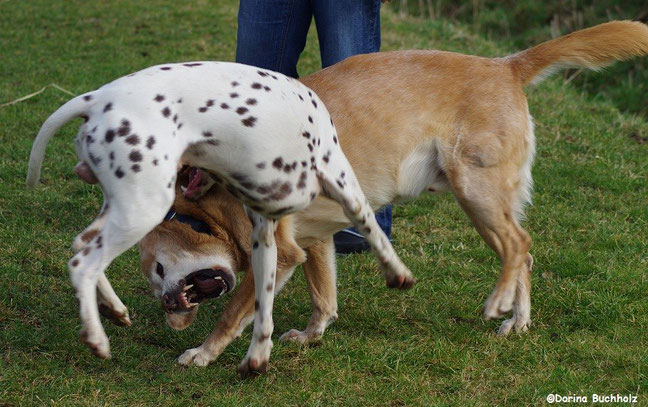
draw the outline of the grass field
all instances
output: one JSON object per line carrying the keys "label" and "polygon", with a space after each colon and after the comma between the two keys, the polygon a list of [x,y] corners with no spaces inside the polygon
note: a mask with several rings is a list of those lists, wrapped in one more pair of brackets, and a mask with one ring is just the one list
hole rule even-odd
{"label": "grass field", "polygon": [[[638,395],[640,405],[648,405],[648,141],[648,121],[620,112],[614,105],[587,97],[558,76],[528,90],[531,111],[535,118],[538,152],[534,172],[536,188],[525,226],[535,240],[531,331],[504,339],[494,336],[500,321],[484,321],[479,313],[499,274],[499,261],[478,236],[451,196],[426,197],[394,209],[395,247],[420,281],[410,292],[387,291],[370,254],[339,258],[339,320],[330,327],[319,345],[302,347],[278,342],[278,335],[291,328],[304,328],[311,310],[303,276],[298,271],[276,300],[274,346],[268,374],[252,380],[240,381],[235,368],[249,347],[249,330],[208,368],[185,368],[175,364],[178,354],[201,343],[216,322],[224,301],[204,305],[197,322],[183,333],[167,328],[159,305],[148,293],[148,284],[139,271],[135,248],[118,258],[106,273],[130,310],[134,325],[124,329],[105,323],[114,358],[104,361],[94,358],[78,340],[79,322],[76,303],[66,268],[72,238],[94,218],[102,203],[101,190],[78,181],[73,171],[75,125],[66,126],[49,145],[40,188],[28,191],[23,184],[31,145],[41,123],[70,96],[53,89],[15,105],[0,107],[0,406],[53,405],[447,405],[542,405],[548,393],[584,395],[617,393]],[[181,2],[164,0],[95,2],[49,0],[0,0],[0,105],[54,82],[78,95],[148,65],[172,61],[234,58],[237,2],[233,0]],[[383,12],[383,49],[434,48],[494,56],[516,51],[474,34],[467,25],[399,17],[387,8]],[[317,45],[312,37],[299,68],[303,75],[318,69]]]}

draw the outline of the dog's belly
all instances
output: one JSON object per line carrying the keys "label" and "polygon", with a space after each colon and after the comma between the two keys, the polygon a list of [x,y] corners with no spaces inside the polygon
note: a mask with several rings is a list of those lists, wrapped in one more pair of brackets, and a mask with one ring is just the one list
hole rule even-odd
{"label": "dog's belly", "polygon": [[299,147],[292,151],[284,152],[283,157],[274,154],[252,154],[246,155],[247,160],[225,160],[229,150],[226,145],[221,144],[217,148],[205,143],[190,146],[182,156],[182,162],[192,166],[198,167],[207,172],[214,181],[225,188],[250,208],[269,217],[277,217],[307,208],[320,191],[320,185],[315,172],[311,170],[310,156],[305,156]]}
{"label": "dog's belly", "polygon": [[420,145],[407,155],[400,165],[396,187],[396,196],[393,201],[395,202],[413,199],[425,191],[434,192],[445,192],[449,190],[450,186],[445,172],[441,164],[437,147],[437,140],[431,140]]}

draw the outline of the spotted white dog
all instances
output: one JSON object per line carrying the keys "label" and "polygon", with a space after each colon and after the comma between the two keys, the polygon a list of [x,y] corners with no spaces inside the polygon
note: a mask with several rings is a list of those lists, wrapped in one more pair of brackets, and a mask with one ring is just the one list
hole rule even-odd
{"label": "spotted white dog", "polygon": [[[320,192],[341,204],[349,218],[367,239],[378,257],[389,287],[408,288],[416,281],[404,265],[379,227],[351,168],[338,143],[336,132],[328,111],[316,95],[298,81],[280,74],[239,64],[219,62],[193,62],[154,66],[122,78],[69,101],[45,121],[36,139],[31,153],[27,184],[33,187],[38,181],[47,142],[62,125],[76,117],[85,119],[76,138],[77,156],[99,182],[104,194],[104,205],[98,217],[74,242],[75,253],[68,265],[79,302],[82,325],[81,338],[97,357],[109,358],[109,343],[99,319],[96,288],[100,298],[117,297],[103,273],[112,260],[136,243],[163,220],[174,199],[176,174],[179,162],[201,168],[225,186],[243,202],[254,225],[252,263],[255,279],[256,309],[252,342],[239,369],[242,375],[265,371],[271,348],[272,311],[277,253],[274,238],[277,218],[307,207]],[[130,323],[126,314],[123,323]]]}

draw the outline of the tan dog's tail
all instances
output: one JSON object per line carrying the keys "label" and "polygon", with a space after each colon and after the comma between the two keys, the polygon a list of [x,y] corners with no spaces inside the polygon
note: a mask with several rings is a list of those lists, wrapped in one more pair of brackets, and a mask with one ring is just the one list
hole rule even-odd
{"label": "tan dog's tail", "polygon": [[49,141],[59,128],[74,118],[83,116],[91,107],[94,103],[87,100],[81,95],[69,101],[62,106],[47,119],[42,126],[34,142],[30,156],[28,172],[26,180],[27,187],[35,187],[40,177],[40,172],[45,153],[46,147]]}
{"label": "tan dog's tail", "polygon": [[523,84],[537,83],[562,68],[585,68],[597,70],[618,60],[623,60],[648,54],[648,26],[640,22],[622,21],[613,21],[579,31],[545,42],[507,58],[512,68],[520,78]]}

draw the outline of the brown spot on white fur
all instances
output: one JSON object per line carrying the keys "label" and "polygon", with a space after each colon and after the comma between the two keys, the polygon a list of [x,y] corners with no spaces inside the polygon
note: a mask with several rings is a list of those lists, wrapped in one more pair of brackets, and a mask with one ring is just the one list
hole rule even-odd
{"label": "brown spot on white fur", "polygon": [[95,229],[93,229],[86,232],[81,236],[81,240],[86,243],[88,243],[89,242],[99,234],[99,230]]}

